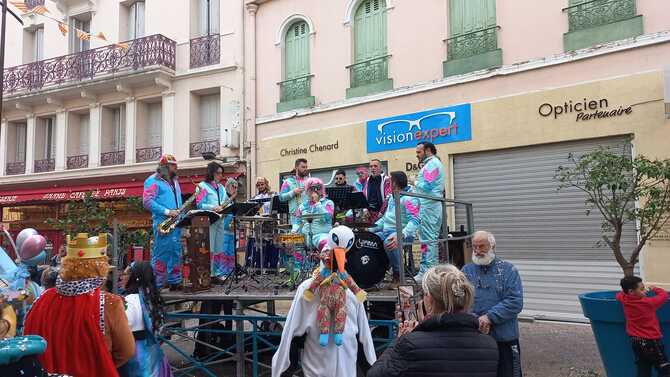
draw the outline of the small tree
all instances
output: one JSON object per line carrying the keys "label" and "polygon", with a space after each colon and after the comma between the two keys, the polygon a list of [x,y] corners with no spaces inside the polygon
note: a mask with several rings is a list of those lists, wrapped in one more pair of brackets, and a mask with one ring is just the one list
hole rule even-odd
{"label": "small tree", "polygon": [[[99,200],[94,198],[92,192],[87,192],[81,201],[71,201],[67,203],[66,211],[62,215],[55,218],[49,218],[45,222],[54,228],[63,231],[66,235],[76,236],[77,233],[87,233],[90,235],[96,235],[99,233],[111,233],[112,223],[112,219],[116,215],[112,207]],[[119,223],[119,237],[118,244],[122,254],[132,245],[147,247],[146,246],[149,240],[149,234],[143,229],[138,229],[129,231],[126,225]],[[134,212],[140,213],[144,211],[141,198],[132,197],[125,200],[127,208]]]}
{"label": "small tree", "polygon": [[[650,160],[642,156],[633,159],[603,148],[577,157],[571,153],[568,158],[569,166],[559,166],[555,178],[559,183],[559,190],[569,187],[574,187],[586,193],[587,216],[595,208],[605,217],[602,224],[602,240],[598,242],[599,246],[606,245],[611,249],[625,276],[632,276],[641,251],[648,240],[654,237],[666,224],[670,218],[670,160]],[[621,247],[621,240],[624,226],[632,221],[636,225],[639,234],[638,241],[627,259]]]}

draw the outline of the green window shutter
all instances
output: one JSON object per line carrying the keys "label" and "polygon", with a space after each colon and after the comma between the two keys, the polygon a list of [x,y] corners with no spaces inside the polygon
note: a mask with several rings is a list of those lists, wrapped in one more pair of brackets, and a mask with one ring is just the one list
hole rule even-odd
{"label": "green window shutter", "polygon": [[309,57],[309,35],[310,31],[307,22],[301,20],[294,23],[288,28],[284,37],[284,80],[279,83],[280,91],[280,101],[277,105],[277,111],[281,112],[297,108],[309,107],[314,105],[315,100],[311,93]]}
{"label": "green window shutter", "polygon": [[468,33],[494,26],[496,25],[496,21],[495,0],[449,0],[449,14],[450,36],[454,36]]}
{"label": "green window shutter", "polygon": [[365,0],[360,3],[355,15],[354,24],[354,28],[355,38],[354,42],[355,48],[355,62],[365,61],[376,57],[385,56],[387,53],[387,35],[386,2],[383,0]]}
{"label": "green window shutter", "polygon": [[287,80],[303,76],[308,75],[310,70],[309,65],[309,27],[305,21],[298,21],[290,26],[287,31],[285,37],[285,79]]}
{"label": "green window shutter", "polygon": [[497,36],[495,0],[449,0],[449,28],[450,34],[447,40],[447,59],[443,64],[444,77],[502,66],[502,52],[497,45]]}

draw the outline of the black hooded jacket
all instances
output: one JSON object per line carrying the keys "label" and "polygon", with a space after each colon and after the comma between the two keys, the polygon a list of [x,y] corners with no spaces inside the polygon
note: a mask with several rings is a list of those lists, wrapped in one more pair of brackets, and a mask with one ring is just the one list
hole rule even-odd
{"label": "black hooded jacket", "polygon": [[367,377],[408,377],[412,376],[423,377],[437,376],[444,377],[496,377],[497,372],[498,354],[497,344],[493,338],[478,331],[478,321],[476,317],[466,312],[456,314],[444,314],[436,318],[430,318],[421,323],[410,333],[403,336],[397,340],[393,346],[389,347],[367,373]]}

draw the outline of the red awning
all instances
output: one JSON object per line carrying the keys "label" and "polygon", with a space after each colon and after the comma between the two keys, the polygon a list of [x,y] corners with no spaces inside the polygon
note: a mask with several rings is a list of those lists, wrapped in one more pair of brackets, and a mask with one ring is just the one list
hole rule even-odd
{"label": "red awning", "polygon": [[[92,192],[94,197],[101,200],[117,199],[142,196],[143,188],[143,181],[128,181],[126,182],[92,184],[53,188],[41,188],[0,191],[0,205],[25,204],[29,202],[64,202],[72,200],[80,200],[85,196],[87,192]],[[189,194],[194,192],[194,182],[200,182],[205,177],[201,176],[179,177],[180,188],[183,194]],[[223,176],[237,178],[242,173],[227,173]]]}

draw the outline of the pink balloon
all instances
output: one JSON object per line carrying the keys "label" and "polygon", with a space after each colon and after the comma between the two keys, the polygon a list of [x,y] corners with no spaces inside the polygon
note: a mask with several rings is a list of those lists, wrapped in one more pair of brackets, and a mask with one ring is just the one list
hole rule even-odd
{"label": "pink balloon", "polygon": [[28,237],[25,240],[22,244],[19,250],[19,255],[21,259],[31,259],[39,254],[43,251],[46,244],[46,239],[40,235],[36,234]]}

